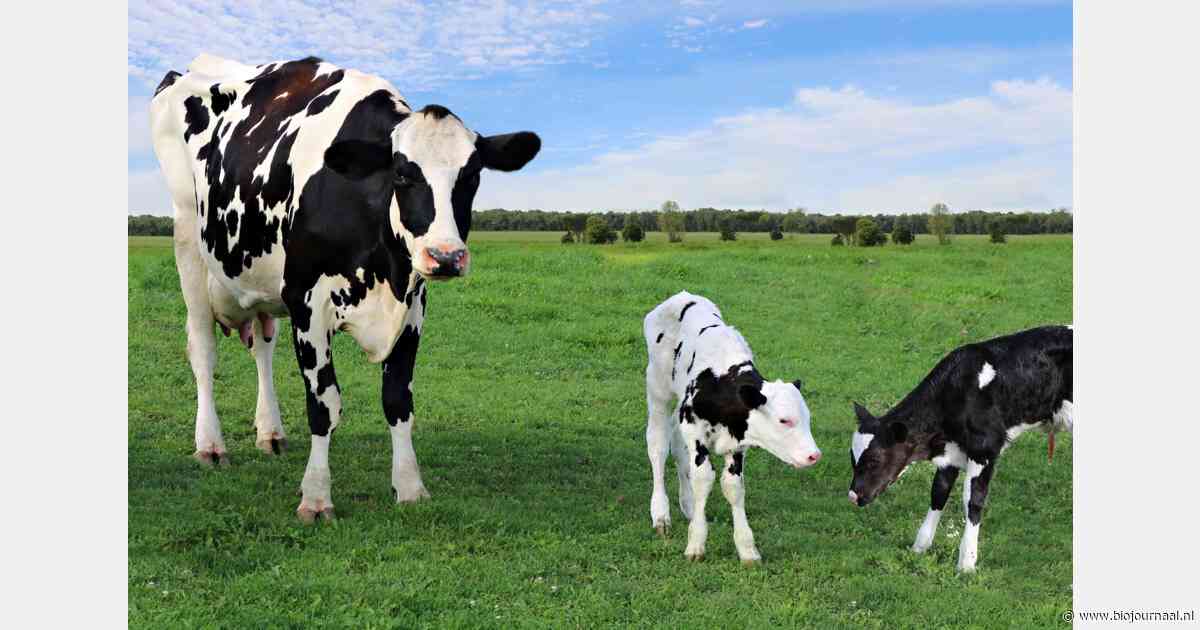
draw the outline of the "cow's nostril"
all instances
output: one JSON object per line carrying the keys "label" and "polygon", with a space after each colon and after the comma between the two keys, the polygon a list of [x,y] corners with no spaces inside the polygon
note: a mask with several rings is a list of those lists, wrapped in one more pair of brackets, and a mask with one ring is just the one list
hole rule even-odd
{"label": "cow's nostril", "polygon": [[821,459],[821,454],[818,452],[812,454],[808,456],[808,461],[811,463],[815,463]]}

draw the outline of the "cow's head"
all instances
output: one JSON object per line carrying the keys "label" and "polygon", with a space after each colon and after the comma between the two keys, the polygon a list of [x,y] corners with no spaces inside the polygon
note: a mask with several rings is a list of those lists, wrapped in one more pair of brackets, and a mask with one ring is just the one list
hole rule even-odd
{"label": "cow's head", "polygon": [[858,421],[858,430],[852,435],[850,453],[853,472],[853,477],[848,496],[851,502],[860,507],[865,506],[876,498],[895,480],[916,457],[916,446],[908,441],[910,437],[907,426],[903,421],[895,420],[886,422],[876,418],[862,405],[855,403],[854,407]]}
{"label": "cow's head", "polygon": [[390,145],[353,140],[337,141],[325,153],[325,165],[348,178],[359,179],[389,171],[392,179],[388,219],[394,233],[403,239],[410,253],[414,270],[427,278],[442,279],[465,275],[471,263],[466,243],[470,228],[472,206],[483,168],[504,171],[517,171],[535,157],[541,146],[540,137],[529,131],[486,137],[468,129],[459,118],[444,107],[430,105],[405,117],[392,131]]}
{"label": "cow's head", "polygon": [[745,429],[742,444],[763,448],[784,462],[796,468],[803,468],[815,464],[822,456],[810,432],[810,412],[800,391],[801,382],[764,381],[753,372],[733,372],[717,379],[712,377],[711,371],[706,370],[696,379],[697,389],[692,402],[693,411],[702,418],[710,420],[720,418],[726,426],[737,424],[744,417]]}

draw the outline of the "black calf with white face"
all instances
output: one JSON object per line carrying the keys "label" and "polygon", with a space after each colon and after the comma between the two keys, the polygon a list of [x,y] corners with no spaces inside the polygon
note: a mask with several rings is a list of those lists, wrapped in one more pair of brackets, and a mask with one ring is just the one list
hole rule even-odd
{"label": "black calf with white face", "polygon": [[858,429],[851,438],[850,452],[853,474],[848,495],[850,502],[860,507],[868,505],[890,486],[913,461],[930,459],[937,467],[931,490],[930,509],[912,547],[921,553],[931,545],[949,493],[961,470],[967,472],[964,493],[965,526],[958,563],[960,571],[973,571],[978,557],[977,544],[983,509],[997,461],[1005,447],[1025,430],[1036,427],[1049,432],[1070,430],[1073,424],[1072,383],[1073,334],[1069,326],[1048,326],[957,348],[944,358],[913,391],[883,417],[877,418],[856,402]]}

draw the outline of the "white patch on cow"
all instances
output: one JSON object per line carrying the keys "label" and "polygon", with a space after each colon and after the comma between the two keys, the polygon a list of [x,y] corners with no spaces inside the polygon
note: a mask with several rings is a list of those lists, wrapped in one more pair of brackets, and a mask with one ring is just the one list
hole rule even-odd
{"label": "white patch on cow", "polygon": [[412,414],[408,418],[390,427],[393,451],[392,458],[392,470],[391,479],[396,501],[400,503],[417,501],[430,496],[422,481],[411,439],[411,434],[414,420]]}
{"label": "white patch on cow", "polygon": [[973,524],[969,517],[969,507],[972,489],[972,481],[982,473],[984,465],[968,459],[964,478],[963,489],[964,529],[959,549],[958,570],[964,573],[974,572],[978,557],[978,541],[980,524]]}
{"label": "white patch on cow", "polygon": [[361,282],[365,282],[365,277],[364,273],[365,271],[363,267],[358,267],[355,272],[357,279]]}
{"label": "white patch on cow", "polygon": [[1059,410],[1053,414],[1053,422],[1054,430],[1073,431],[1073,402],[1070,400],[1064,400],[1060,406]]}
{"label": "white patch on cow", "polygon": [[985,388],[994,378],[996,373],[993,367],[990,363],[985,362],[978,376],[979,389]]}
{"label": "white patch on cow", "polygon": [[739,374],[742,373],[748,372],[755,368],[752,367],[754,366],[747,365],[739,369]]}
{"label": "white patch on cow", "polygon": [[1041,427],[1041,423],[1035,423],[1024,423],[1010,427],[1006,432],[1006,447],[1014,441],[1021,435],[1028,430]]}
{"label": "white patch on cow", "polygon": [[876,435],[872,433],[861,433],[856,431],[852,436],[851,447],[851,453],[854,464],[857,464],[863,453],[867,449]]}
{"label": "white patch on cow", "polygon": [[960,469],[966,467],[967,458],[966,454],[953,442],[947,442],[941,455],[932,458],[932,461],[939,470],[948,466],[952,466]]}
{"label": "white patch on cow", "polygon": [[932,510],[931,508],[928,512],[917,533],[912,549],[915,553],[922,553],[928,549],[934,540],[938,525],[942,514],[942,510]]}

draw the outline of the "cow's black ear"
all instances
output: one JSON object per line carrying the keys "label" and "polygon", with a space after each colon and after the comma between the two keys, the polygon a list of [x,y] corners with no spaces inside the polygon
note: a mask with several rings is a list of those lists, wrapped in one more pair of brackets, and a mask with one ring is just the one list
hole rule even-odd
{"label": "cow's black ear", "polygon": [[519,170],[535,157],[539,151],[541,146],[540,138],[534,133],[526,131],[516,133],[490,136],[479,136],[476,142],[476,147],[479,152],[482,163],[486,168],[508,172]]}
{"label": "cow's black ear", "polygon": [[893,422],[890,428],[893,441],[897,443],[905,441],[908,435],[908,430],[906,424],[902,422]]}
{"label": "cow's black ear", "polygon": [[799,379],[795,379],[792,383],[794,387],[798,390],[802,391],[802,381]]}
{"label": "cow's black ear", "polygon": [[874,417],[866,408],[857,402],[853,403],[855,413],[858,420],[860,428],[863,427],[871,427],[876,421]]}
{"label": "cow's black ear", "polygon": [[393,158],[391,145],[358,140],[344,140],[333,144],[324,153],[324,165],[348,179],[358,180],[382,171],[392,169]]}
{"label": "cow's black ear", "polygon": [[767,399],[758,388],[750,385],[741,385],[738,391],[740,400],[749,408],[756,408],[766,403]]}

